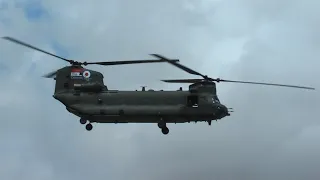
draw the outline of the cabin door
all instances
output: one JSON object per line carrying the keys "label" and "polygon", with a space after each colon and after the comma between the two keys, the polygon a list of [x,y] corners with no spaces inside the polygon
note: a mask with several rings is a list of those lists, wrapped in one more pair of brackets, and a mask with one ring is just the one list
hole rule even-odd
{"label": "cabin door", "polygon": [[189,95],[187,98],[187,106],[190,107],[198,107],[199,101],[198,103],[199,100],[198,95]]}

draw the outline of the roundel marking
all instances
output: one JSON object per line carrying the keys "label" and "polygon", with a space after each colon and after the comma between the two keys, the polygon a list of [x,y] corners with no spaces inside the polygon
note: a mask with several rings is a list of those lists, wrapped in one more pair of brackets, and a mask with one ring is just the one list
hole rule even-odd
{"label": "roundel marking", "polygon": [[88,71],[84,71],[83,74],[84,79],[85,78],[89,78],[91,75],[92,74]]}

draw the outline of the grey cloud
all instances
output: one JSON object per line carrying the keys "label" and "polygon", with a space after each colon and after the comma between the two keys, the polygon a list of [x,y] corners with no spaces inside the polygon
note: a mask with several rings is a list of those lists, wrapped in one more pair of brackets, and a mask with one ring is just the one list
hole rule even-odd
{"label": "grey cloud", "polygon": [[[111,125],[96,124],[92,132],[86,132],[74,116],[66,112],[63,106],[51,98],[54,81],[39,78],[43,73],[61,67],[64,63],[54,59],[8,43],[0,42],[1,63],[11,68],[12,72],[0,80],[1,84],[7,84],[0,91],[2,95],[0,104],[3,123],[1,127],[1,155],[2,179],[94,179],[212,179],[315,179],[320,175],[315,167],[319,167],[317,152],[320,146],[317,141],[319,124],[316,112],[319,108],[319,93],[281,88],[228,84],[218,84],[218,91],[221,101],[236,110],[232,116],[215,123],[210,127],[203,123],[169,125],[171,132],[166,138],[155,125]],[[317,20],[318,1],[248,1],[171,1],[151,2],[141,1],[44,1],[44,5],[50,13],[53,21],[29,24],[18,9],[7,9],[8,14],[12,15],[13,25],[9,27],[0,25],[0,34],[16,36],[51,51],[49,41],[54,38],[68,49],[71,58],[92,61],[139,58],[148,58],[148,53],[161,53],[169,57],[180,58],[183,63],[211,76],[221,75],[225,78],[311,85],[317,88],[320,86],[315,77],[319,76],[319,40]],[[174,77],[191,77],[185,73],[168,65],[154,65],[111,67],[89,67],[103,71],[106,77],[105,81],[113,88],[126,89],[137,88],[141,85],[147,85],[153,88],[164,88],[169,86],[159,83],[158,79]],[[37,65],[34,75],[29,75],[24,67],[29,68],[33,59]],[[170,85],[172,89],[180,85]],[[24,63],[17,67],[16,63]]]}

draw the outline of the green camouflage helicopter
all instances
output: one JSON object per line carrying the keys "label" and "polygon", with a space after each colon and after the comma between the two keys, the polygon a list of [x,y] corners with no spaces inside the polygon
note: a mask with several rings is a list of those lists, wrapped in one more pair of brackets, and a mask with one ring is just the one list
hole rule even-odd
{"label": "green camouflage helicopter", "polygon": [[[151,54],[160,59],[156,60],[138,60],[122,61],[100,62],[79,62],[67,59],[45,51],[16,39],[9,37],[3,37],[3,39],[22,45],[66,61],[72,64],[44,76],[48,78],[53,78],[56,80],[55,89],[53,97],[64,105],[69,112],[79,117],[81,124],[85,124],[86,130],[90,131],[93,128],[92,123],[157,123],[163,134],[168,134],[169,130],[167,126],[168,123],[205,122],[211,125],[212,120],[218,120],[230,115],[232,108],[228,108],[221,103],[217,95],[216,82],[228,82],[280,86],[313,90],[315,88],[308,87],[267,83],[228,80],[211,78],[193,70],[179,63],[179,59],[169,59],[157,54]],[[188,79],[164,80],[164,82],[175,83],[189,83],[189,89],[183,92],[182,88],[176,90],[163,91],[147,90],[143,87],[141,91],[132,91],[110,90],[103,82],[103,76],[100,72],[84,68],[84,66],[93,64],[106,66],[115,65],[131,64],[150,63],[158,63],[161,62],[166,62],[191,74],[201,76],[201,79]]]}

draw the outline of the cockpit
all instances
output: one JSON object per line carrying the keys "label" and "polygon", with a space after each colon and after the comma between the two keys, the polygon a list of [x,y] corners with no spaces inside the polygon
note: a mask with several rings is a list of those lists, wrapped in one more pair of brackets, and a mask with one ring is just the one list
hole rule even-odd
{"label": "cockpit", "polygon": [[220,104],[220,102],[217,96],[215,95],[207,97],[208,104],[209,103],[215,104],[218,103]]}

